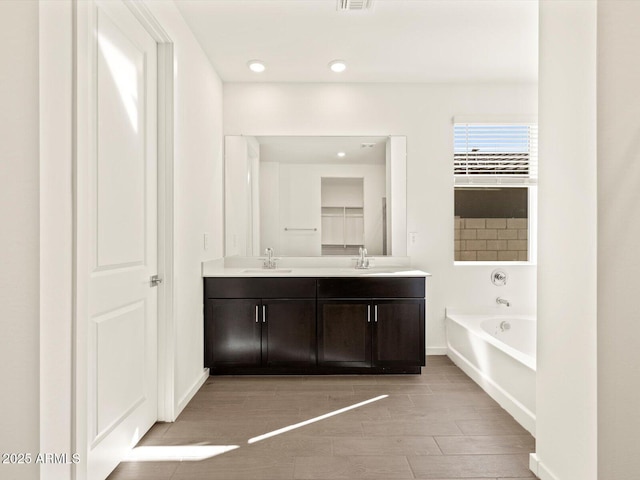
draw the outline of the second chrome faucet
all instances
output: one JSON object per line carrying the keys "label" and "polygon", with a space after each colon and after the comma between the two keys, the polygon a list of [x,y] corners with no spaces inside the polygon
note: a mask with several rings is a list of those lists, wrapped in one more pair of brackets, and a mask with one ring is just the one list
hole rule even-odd
{"label": "second chrome faucet", "polygon": [[273,257],[274,253],[274,249],[270,247],[265,249],[265,254],[268,258],[264,259],[263,268],[268,269],[274,269],[278,268],[276,263],[278,259]]}
{"label": "second chrome faucet", "polygon": [[356,268],[359,269],[368,269],[370,266],[370,260],[367,256],[367,252],[366,248],[360,247],[359,250],[359,256],[356,261]]}

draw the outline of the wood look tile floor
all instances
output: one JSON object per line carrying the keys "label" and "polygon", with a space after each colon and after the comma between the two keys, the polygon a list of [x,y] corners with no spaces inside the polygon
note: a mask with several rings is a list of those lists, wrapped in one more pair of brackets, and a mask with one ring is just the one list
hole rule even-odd
{"label": "wood look tile floor", "polygon": [[[175,423],[157,423],[137,445],[152,453],[159,452],[167,461],[122,462],[108,480],[356,480],[360,479],[479,480],[508,480],[537,478],[528,470],[528,453],[535,451],[534,438],[445,356],[430,356],[421,375],[393,376],[318,376],[210,377]],[[377,397],[381,398],[341,413],[334,412]],[[194,447],[185,454],[183,450],[163,453],[168,447]],[[299,426],[263,439],[255,438],[295,425]],[[207,449],[201,460],[187,459],[183,455],[198,454]],[[305,425],[297,425],[311,419],[317,420]]]}

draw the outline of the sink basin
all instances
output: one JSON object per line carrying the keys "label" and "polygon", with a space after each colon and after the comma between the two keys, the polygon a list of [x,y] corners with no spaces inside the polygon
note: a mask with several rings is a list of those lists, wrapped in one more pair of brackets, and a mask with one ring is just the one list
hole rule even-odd
{"label": "sink basin", "polygon": [[345,272],[349,272],[354,273],[359,275],[363,275],[370,274],[368,275],[382,274],[386,274],[395,272],[398,268],[388,267],[371,267],[364,269],[358,269],[354,267],[350,268],[341,268],[340,271]]}
{"label": "sink basin", "polygon": [[377,272],[389,269],[387,269],[383,267],[374,267],[364,268],[366,269],[360,268],[351,267],[349,268],[341,268],[340,271],[349,272],[358,272],[362,273],[371,272]]}
{"label": "sink basin", "polygon": [[290,273],[293,271],[290,269],[271,269],[258,268],[254,269],[246,269],[242,271],[242,273],[261,274],[283,274]]}

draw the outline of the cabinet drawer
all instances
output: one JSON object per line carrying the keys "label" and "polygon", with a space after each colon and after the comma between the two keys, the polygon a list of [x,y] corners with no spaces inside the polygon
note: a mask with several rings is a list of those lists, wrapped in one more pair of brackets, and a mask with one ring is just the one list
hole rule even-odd
{"label": "cabinet drawer", "polygon": [[326,278],[318,279],[318,298],[424,298],[425,294],[425,281],[423,277],[411,278],[382,278],[355,277],[351,278]]}
{"label": "cabinet drawer", "polygon": [[312,278],[271,278],[228,277],[224,278],[205,278],[205,298],[315,298],[316,294],[316,280]]}

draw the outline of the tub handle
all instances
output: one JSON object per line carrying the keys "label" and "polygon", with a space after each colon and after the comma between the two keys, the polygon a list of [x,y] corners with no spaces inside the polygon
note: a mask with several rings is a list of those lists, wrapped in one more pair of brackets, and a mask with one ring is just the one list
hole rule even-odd
{"label": "tub handle", "polygon": [[507,274],[504,270],[498,269],[495,270],[491,272],[491,280],[494,285],[498,286],[502,286],[506,285],[507,281]]}

